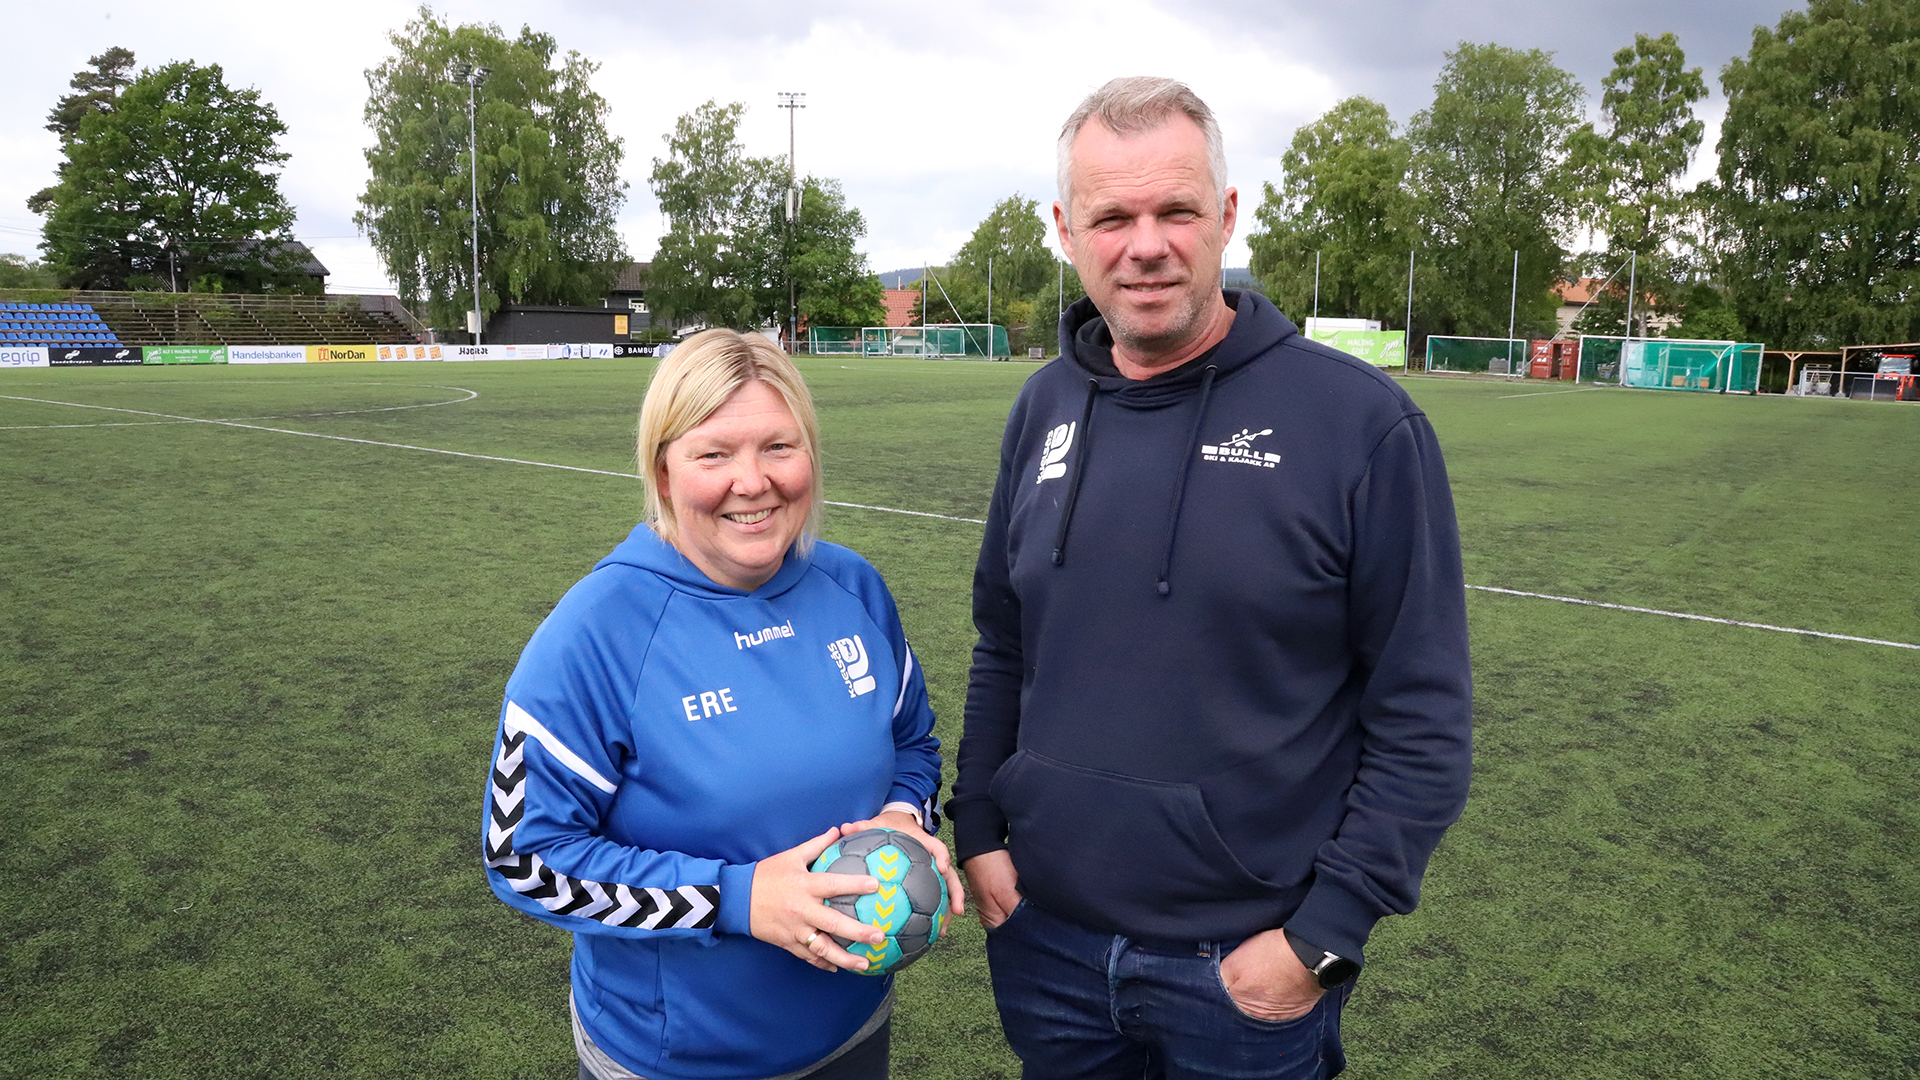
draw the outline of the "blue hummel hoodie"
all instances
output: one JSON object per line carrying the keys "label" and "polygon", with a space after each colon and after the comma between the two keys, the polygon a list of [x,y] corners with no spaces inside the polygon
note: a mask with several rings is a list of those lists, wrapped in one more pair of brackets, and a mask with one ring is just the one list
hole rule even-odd
{"label": "blue hummel hoodie", "polygon": [[1089,300],[1074,304],[1062,326],[1062,357],[1028,379],[1010,415],[974,582],[975,648],[950,816],[960,859],[1008,847],[1026,897],[1054,913],[1107,932],[1190,940],[1230,940],[1282,926],[1306,942],[1357,961],[1377,919],[1413,909],[1426,860],[1466,799],[1470,762],[1470,681],[1460,552],[1449,486],[1432,427],[1407,395],[1381,371],[1306,338],[1261,295],[1225,292],[1237,315],[1225,340],[1196,360],[1143,382],[1122,378],[1110,362],[1110,338]]}
{"label": "blue hummel hoodie", "polygon": [[825,972],[748,935],[754,864],[844,822],[866,819],[894,800],[920,806],[931,829],[940,765],[924,681],[905,640],[893,600],[872,565],[843,547],[818,541],[805,556],[795,545],[772,580],[750,593],[717,585],[643,523],[564,597],[532,637],[508,683],[488,792],[484,848],[489,886],[511,907],[575,933],[572,984],[580,1022],[598,1048],[634,1072],[658,1080],[738,1080],[781,1075],[819,1061],[856,1033],[884,1001],[891,979]]}

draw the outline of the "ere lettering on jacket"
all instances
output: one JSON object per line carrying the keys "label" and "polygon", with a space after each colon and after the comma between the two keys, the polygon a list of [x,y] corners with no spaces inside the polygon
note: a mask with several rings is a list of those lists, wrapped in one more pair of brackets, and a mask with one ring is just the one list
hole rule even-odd
{"label": "ere lettering on jacket", "polygon": [[688,722],[694,722],[720,714],[738,711],[732,698],[730,687],[724,687],[714,691],[709,691],[683,697],[681,700]]}

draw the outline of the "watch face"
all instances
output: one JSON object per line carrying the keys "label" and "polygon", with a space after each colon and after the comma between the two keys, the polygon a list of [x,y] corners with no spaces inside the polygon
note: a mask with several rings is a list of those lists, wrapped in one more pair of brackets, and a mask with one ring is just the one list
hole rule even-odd
{"label": "watch face", "polygon": [[1315,970],[1317,980],[1323,989],[1334,989],[1355,980],[1361,967],[1354,961],[1338,957],[1331,957]]}

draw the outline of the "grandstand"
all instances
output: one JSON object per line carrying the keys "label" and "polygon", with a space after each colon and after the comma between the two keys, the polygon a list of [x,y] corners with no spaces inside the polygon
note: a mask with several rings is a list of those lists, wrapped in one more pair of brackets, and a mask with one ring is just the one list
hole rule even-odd
{"label": "grandstand", "polygon": [[107,346],[123,344],[112,329],[88,303],[28,303],[0,302],[0,345],[17,346],[60,346],[93,345]]}
{"label": "grandstand", "polygon": [[391,297],[84,291],[64,294],[58,302],[0,302],[0,345],[299,345],[326,342],[381,344],[413,344],[421,340],[425,328]]}

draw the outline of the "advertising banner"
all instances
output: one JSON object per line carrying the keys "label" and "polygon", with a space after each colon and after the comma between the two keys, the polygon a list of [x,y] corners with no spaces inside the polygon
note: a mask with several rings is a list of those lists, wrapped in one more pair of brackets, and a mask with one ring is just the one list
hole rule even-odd
{"label": "advertising banner", "polygon": [[509,344],[505,345],[443,345],[443,360],[532,360],[549,358],[551,346],[543,344]]}
{"label": "advertising banner", "polygon": [[393,345],[379,345],[377,359],[384,362],[397,361],[439,361],[443,359],[443,346],[439,344]]}
{"label": "advertising banner", "polygon": [[1350,354],[1370,364],[1380,367],[1405,367],[1404,331],[1367,331],[1316,329],[1313,339]]}
{"label": "advertising banner", "polygon": [[602,344],[597,343],[580,346],[584,351],[581,355],[592,358],[613,358],[613,347],[611,343]]}
{"label": "advertising banner", "polygon": [[612,348],[612,357],[651,357],[655,356],[656,345],[639,343],[613,343]]}
{"label": "advertising banner", "polygon": [[369,343],[365,345],[332,345],[308,346],[306,359],[308,363],[352,362],[372,362],[375,358],[375,347]]}
{"label": "advertising banner", "polygon": [[305,363],[307,358],[307,346],[229,346],[228,351],[228,363],[233,364],[264,364]]}
{"label": "advertising banner", "polygon": [[149,346],[143,348],[143,364],[223,364],[228,362],[226,346]]}
{"label": "advertising banner", "polygon": [[443,346],[443,359],[450,361],[481,361],[499,359],[510,359],[511,357],[497,351],[509,347],[480,345],[449,345]]}
{"label": "advertising banner", "polygon": [[110,346],[106,347],[58,347],[49,349],[51,366],[78,366],[137,365],[143,363],[142,348],[137,346]]}
{"label": "advertising banner", "polygon": [[50,366],[48,347],[7,347],[0,349],[0,368],[42,368]]}

